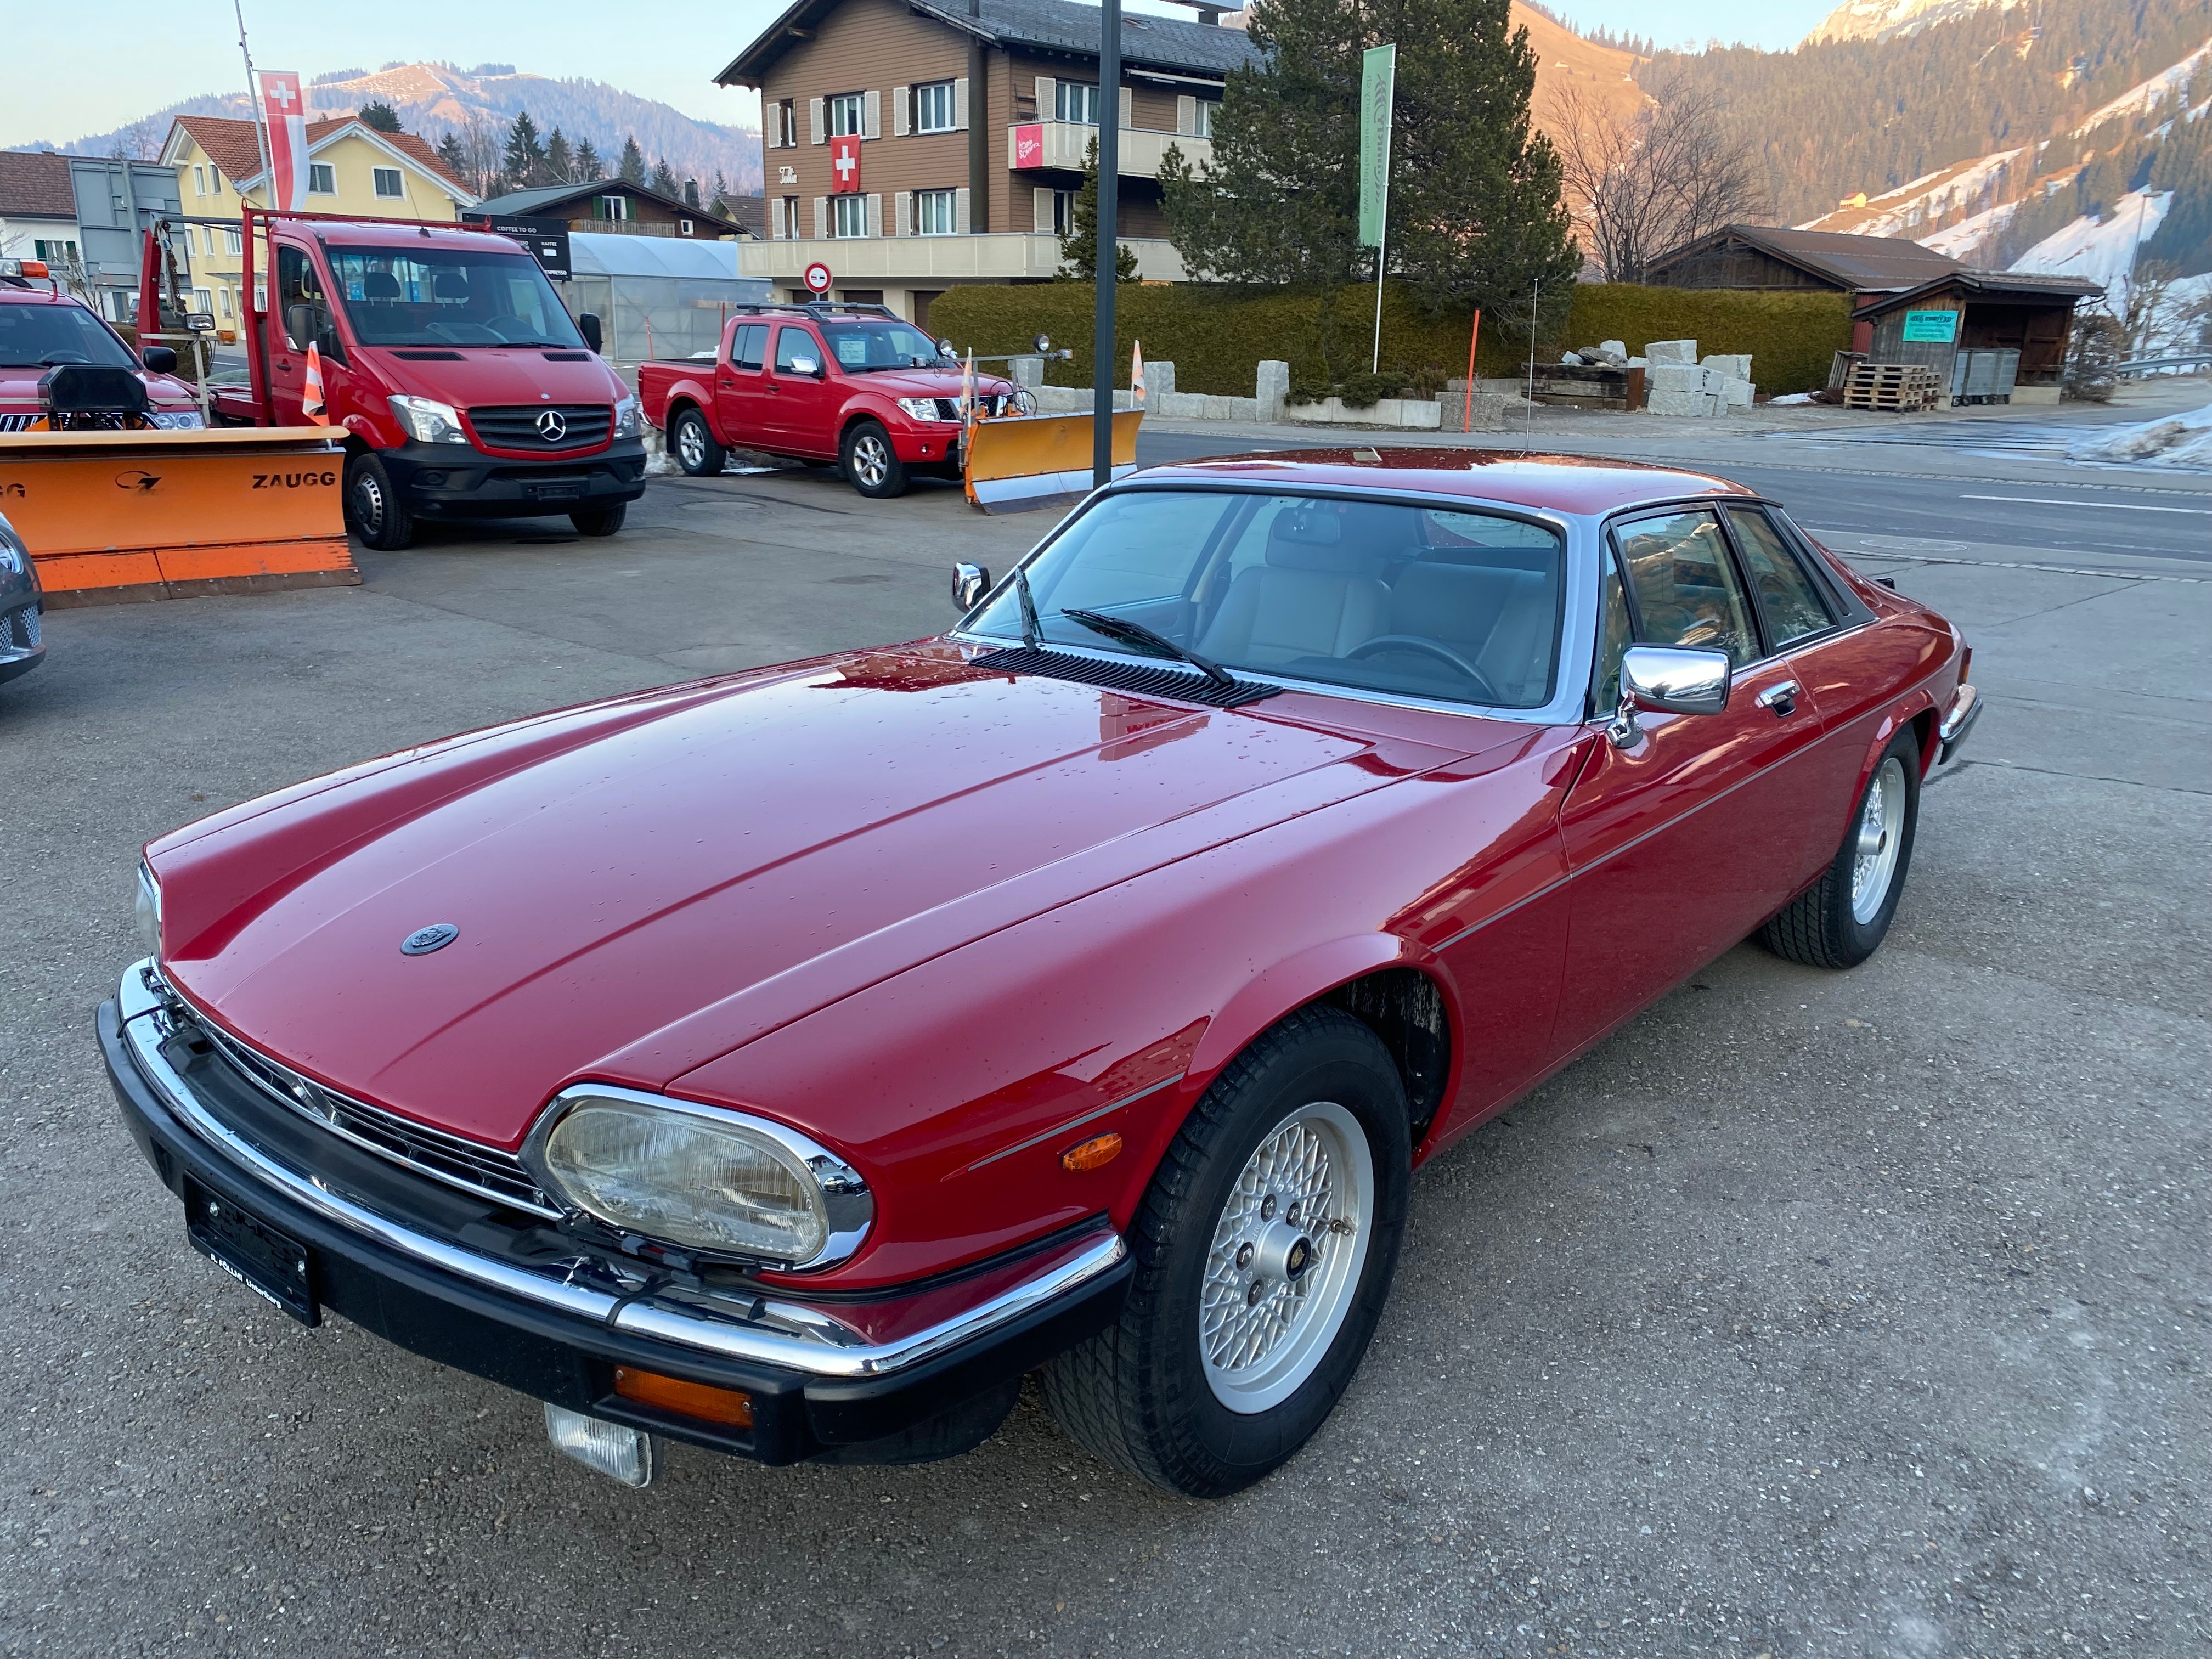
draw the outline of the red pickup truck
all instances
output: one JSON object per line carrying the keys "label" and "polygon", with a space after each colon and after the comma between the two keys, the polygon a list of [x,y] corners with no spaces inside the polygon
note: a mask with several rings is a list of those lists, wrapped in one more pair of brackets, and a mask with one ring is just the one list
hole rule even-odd
{"label": "red pickup truck", "polygon": [[[642,362],[637,384],[646,420],[665,433],[668,450],[684,472],[696,476],[717,474],[732,447],[839,466],[847,480],[863,495],[881,498],[901,495],[914,474],[959,477],[963,371],[949,349],[881,305],[818,303],[747,305],[732,317],[713,357]],[[999,376],[978,376],[975,394],[985,415],[1028,412],[1029,395]]]}
{"label": "red pickup truck", "polygon": [[42,261],[0,258],[0,433],[18,432],[42,424],[47,418],[40,392],[40,380],[60,365],[83,365],[129,370],[143,381],[147,393],[147,423],[156,428],[196,428],[204,424],[192,386],[171,374],[178,361],[173,348],[155,344],[137,354],[101,318],[76,298],[63,292]]}
{"label": "red pickup truck", "polygon": [[[266,307],[246,316],[250,385],[216,391],[212,407],[218,425],[298,426],[307,416],[307,346],[317,346],[325,422],[344,434],[347,526],[368,547],[389,550],[408,545],[416,518],[445,520],[566,514],[584,536],[612,535],[644,487],[643,427],[635,398],[597,352],[597,319],[572,319],[538,264],[517,243],[491,233],[404,222],[248,210],[246,287],[259,289],[252,263],[265,234]],[[143,309],[153,301],[156,257],[150,235]]]}

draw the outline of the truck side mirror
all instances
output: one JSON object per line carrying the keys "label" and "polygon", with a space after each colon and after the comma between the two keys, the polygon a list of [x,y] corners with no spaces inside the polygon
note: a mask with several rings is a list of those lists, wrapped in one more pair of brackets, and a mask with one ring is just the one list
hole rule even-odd
{"label": "truck side mirror", "polygon": [[602,351],[603,336],[601,319],[597,313],[586,312],[580,314],[577,319],[579,329],[588,349],[596,355]]}
{"label": "truck side mirror", "polygon": [[143,364],[149,372],[164,374],[174,374],[179,359],[175,349],[167,346],[155,345],[145,348],[141,354]]}

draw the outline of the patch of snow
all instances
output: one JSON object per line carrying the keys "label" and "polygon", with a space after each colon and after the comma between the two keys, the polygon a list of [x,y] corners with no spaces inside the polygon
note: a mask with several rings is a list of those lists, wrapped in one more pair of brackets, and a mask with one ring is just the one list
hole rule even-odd
{"label": "patch of snow", "polygon": [[1966,218],[1944,229],[1918,239],[1924,246],[1949,257],[1970,263],[1968,256],[1987,244],[1994,241],[2017,211],[2020,204],[2016,201],[2000,204]]}
{"label": "patch of snow", "polygon": [[2110,120],[2148,114],[2171,96],[2184,92],[2208,66],[2212,66],[2212,39],[2185,58],[2134,87],[2091,114],[2072,134],[2076,137],[2083,137]]}
{"label": "patch of snow", "polygon": [[1932,24],[1966,15],[1991,4],[2002,4],[2010,9],[2022,0],[1845,0],[1806,37],[1806,44],[1824,40],[1882,40],[1914,33]]}
{"label": "patch of snow", "polygon": [[1863,206],[1841,207],[1796,228],[1839,230],[1866,235],[1895,236],[1910,234],[1923,223],[2002,191],[2004,174],[2024,151],[2017,147],[1960,162],[1923,175],[1894,189],[1866,198]]}
{"label": "patch of snow", "polygon": [[1770,406],[1779,405],[1801,405],[1815,404],[1816,400],[1813,393],[1801,392],[1774,397],[1769,400]]}
{"label": "patch of snow", "polygon": [[2203,408],[2151,421],[2113,428],[2097,428],[2075,438],[2069,447],[2069,458],[2072,460],[2173,467],[2212,471],[2212,404]]}
{"label": "patch of snow", "polygon": [[2016,272],[2086,276],[2106,286],[2112,303],[2118,307],[2139,247],[2155,234],[2172,204],[2174,193],[2139,191],[2119,197],[2111,215],[2100,222],[2087,215],[2079,217],[2021,254],[2009,268]]}

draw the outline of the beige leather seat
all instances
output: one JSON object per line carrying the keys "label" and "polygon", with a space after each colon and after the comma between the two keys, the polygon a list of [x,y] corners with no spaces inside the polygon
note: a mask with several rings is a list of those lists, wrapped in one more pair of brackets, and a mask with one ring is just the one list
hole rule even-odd
{"label": "beige leather seat", "polygon": [[1549,664],[1553,623],[1551,586],[1540,572],[1424,561],[1404,568],[1393,591],[1389,633],[1419,636],[1449,647],[1482,672],[1500,699],[1516,704],[1540,702]]}
{"label": "beige leather seat", "polygon": [[1373,574],[1368,552],[1342,541],[1343,520],[1333,512],[1280,510],[1270,528],[1264,563],[1237,574],[1197,648],[1204,654],[1252,667],[1278,666],[1304,657],[1340,657],[1354,647],[1384,632],[1391,603],[1390,590]]}

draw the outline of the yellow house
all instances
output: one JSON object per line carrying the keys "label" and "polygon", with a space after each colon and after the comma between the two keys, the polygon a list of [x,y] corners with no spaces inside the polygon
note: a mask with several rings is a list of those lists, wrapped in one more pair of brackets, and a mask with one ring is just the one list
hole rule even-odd
{"label": "yellow house", "polygon": [[[310,122],[306,128],[310,191],[300,209],[312,212],[453,222],[478,199],[462,180],[449,173],[434,149],[416,134],[380,132],[355,116]],[[266,207],[271,198],[254,121],[186,115],[175,118],[159,159],[176,169],[185,216],[240,221],[240,198]],[[234,340],[244,309],[240,288],[243,258],[242,231],[196,224],[189,228],[193,309],[214,314],[222,340]],[[256,251],[257,288],[266,269],[265,251]]]}

